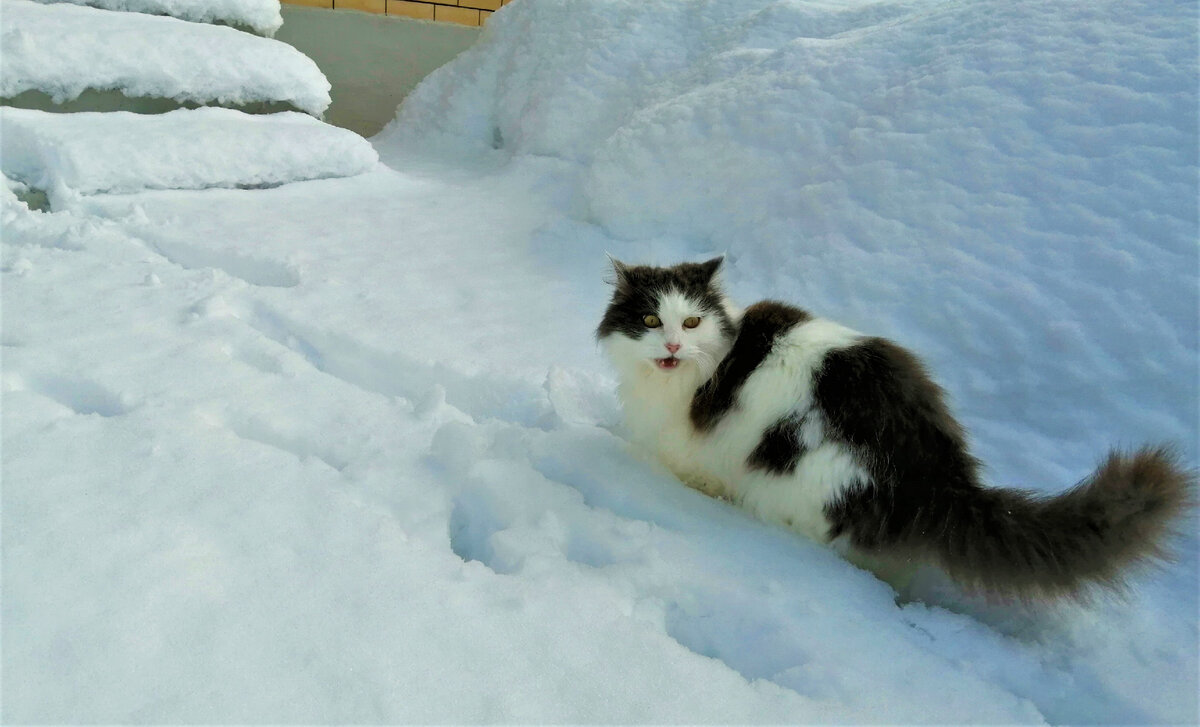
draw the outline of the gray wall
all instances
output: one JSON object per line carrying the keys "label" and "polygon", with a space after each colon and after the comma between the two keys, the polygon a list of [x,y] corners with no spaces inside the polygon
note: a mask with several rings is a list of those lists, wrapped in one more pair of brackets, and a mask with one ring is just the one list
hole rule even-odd
{"label": "gray wall", "polygon": [[364,136],[373,135],[392,119],[401,100],[420,80],[467,48],[477,39],[481,29],[447,23],[439,23],[346,10],[329,10],[282,5],[284,24],[274,37],[292,45],[314,60],[332,84],[332,103],[325,115],[326,122],[350,129]]}

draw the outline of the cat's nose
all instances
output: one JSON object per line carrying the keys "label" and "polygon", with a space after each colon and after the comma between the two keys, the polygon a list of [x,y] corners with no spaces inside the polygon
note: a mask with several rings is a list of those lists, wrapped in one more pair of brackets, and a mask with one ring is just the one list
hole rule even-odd
{"label": "cat's nose", "polygon": [[674,354],[681,348],[681,344],[675,343],[666,343],[665,346],[669,353]]}

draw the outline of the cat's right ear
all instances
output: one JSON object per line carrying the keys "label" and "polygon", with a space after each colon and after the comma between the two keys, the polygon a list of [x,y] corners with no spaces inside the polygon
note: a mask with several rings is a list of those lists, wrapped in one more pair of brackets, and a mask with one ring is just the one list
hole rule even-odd
{"label": "cat's right ear", "polygon": [[607,281],[612,285],[619,287],[628,284],[628,278],[629,266],[624,263],[611,254],[606,253],[612,269],[612,277]]}
{"label": "cat's right ear", "polygon": [[699,264],[701,269],[710,282],[715,280],[718,272],[722,268],[726,255],[723,254]]}

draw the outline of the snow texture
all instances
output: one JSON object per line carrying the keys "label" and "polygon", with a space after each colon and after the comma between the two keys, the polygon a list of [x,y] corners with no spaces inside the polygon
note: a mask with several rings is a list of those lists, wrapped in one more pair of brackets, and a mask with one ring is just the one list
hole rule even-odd
{"label": "snow texture", "polygon": [[0,187],[1,352],[4,723],[1195,723],[1200,719],[1197,538],[1193,521],[1175,543],[1177,565],[1135,575],[1125,597],[1039,609],[976,603],[927,573],[918,601],[897,604],[892,589],[823,548],[689,489],[630,449],[592,333],[607,299],[605,250],[632,261],[668,262],[728,251],[728,285],[739,303],[774,296],[915,349],[949,391],[994,484],[1060,491],[1089,472],[1109,446],[1171,440],[1197,465],[1197,185],[1195,4],[1130,2],[519,0],[492,16],[479,45],[424,81],[375,145],[384,163],[363,175],[261,188],[64,196],[49,213],[26,208],[21,183]]}
{"label": "snow texture", "polygon": [[222,108],[181,109],[158,115],[142,115],[125,112],[60,114],[13,108],[0,108],[0,166],[6,176],[55,194],[113,192],[133,192],[148,189],[200,189],[210,187],[251,187],[270,186],[301,180],[355,175],[369,170],[378,162],[378,155],[368,142],[348,130],[337,128],[295,111],[260,116]]}
{"label": "snow texture", "polygon": [[11,97],[30,90],[43,92],[59,103],[78,97],[85,90],[116,90],[132,97],[152,97],[199,104],[245,105],[260,102],[285,102],[317,117],[330,105],[329,84],[314,62],[287,44],[225,27],[198,24],[167,17],[110,11],[67,4],[44,5],[26,0],[0,0],[0,42],[4,50],[4,62],[0,67],[0,97]]}
{"label": "snow texture", "polygon": [[210,23],[218,22],[248,27],[264,35],[271,36],[282,26],[279,0],[36,0],[45,3],[57,3],[64,2],[116,11],[138,12],[159,15],[166,15],[193,22]]}
{"label": "snow texture", "polygon": [[[1195,4],[1113,0],[1083,4],[1011,0],[870,2],[677,1],[535,2],[495,16],[480,43],[418,86],[382,139],[506,156],[545,155],[576,163],[579,217],[630,244],[612,250],[642,260],[647,240],[679,241],[660,257],[728,251],[734,260],[731,281],[751,296],[789,299],[854,328],[893,336],[928,357],[971,414],[986,411],[1023,424],[1020,435],[983,422],[985,462],[1027,444],[1026,427],[1050,439],[1043,455],[1068,468],[1107,444],[1173,439],[1197,457],[1197,375],[1200,297],[1197,293],[1197,45]],[[1022,486],[1037,486],[1043,472],[1036,465],[1015,471]],[[1120,280],[1120,286],[1097,290],[1096,279]],[[1139,403],[1128,410],[1117,391]],[[1017,275],[993,280],[1001,267]]]}

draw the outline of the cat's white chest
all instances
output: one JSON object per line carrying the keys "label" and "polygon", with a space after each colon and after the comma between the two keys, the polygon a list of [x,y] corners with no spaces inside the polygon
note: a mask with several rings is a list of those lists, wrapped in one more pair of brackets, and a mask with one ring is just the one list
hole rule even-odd
{"label": "cat's white chest", "polygon": [[730,465],[732,460],[714,455],[712,438],[695,431],[690,418],[691,401],[700,382],[699,377],[650,374],[623,381],[619,392],[630,439],[656,458],[687,484],[712,496],[734,499],[736,494],[734,488],[738,473]]}
{"label": "cat's white chest", "polygon": [[[637,372],[623,378],[619,391],[631,440],[657,458],[685,483],[708,494],[735,502],[765,521],[779,523],[819,541],[827,540],[828,526],[823,507],[847,488],[866,480],[866,474],[848,448],[826,438],[823,418],[814,401],[813,382],[816,369],[827,351],[855,340],[854,332],[822,321],[800,327],[783,337],[740,387],[731,410],[710,429],[697,431],[689,413],[697,387],[703,382],[699,372]],[[800,451],[789,472],[773,472],[751,464],[751,456],[763,441],[764,433],[785,418],[804,421],[798,432]]]}
{"label": "cat's white chest", "polygon": [[693,397],[702,380],[699,376],[651,374],[622,381],[620,395],[631,440],[654,456],[689,486],[713,496],[741,502],[748,484],[746,460],[759,441],[771,414],[733,417],[707,432],[698,431],[691,420],[690,411]]}

